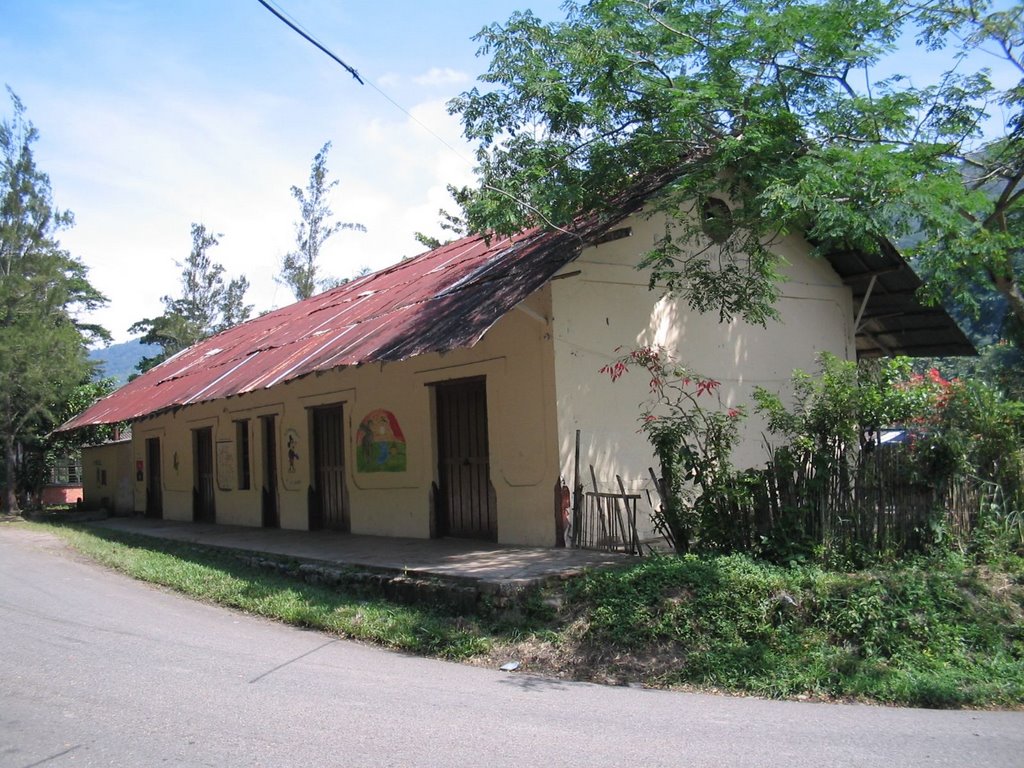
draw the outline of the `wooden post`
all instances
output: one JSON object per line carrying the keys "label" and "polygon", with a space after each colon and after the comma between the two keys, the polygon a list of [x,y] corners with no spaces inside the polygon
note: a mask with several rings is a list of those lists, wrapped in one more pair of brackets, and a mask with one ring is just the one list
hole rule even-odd
{"label": "wooden post", "polygon": [[575,435],[574,481],[573,492],[573,508],[571,524],[571,540],[573,545],[578,547],[580,539],[580,528],[582,520],[583,501],[584,497],[582,483],[580,479],[580,454],[581,432],[577,429]]}
{"label": "wooden post", "polygon": [[626,511],[629,528],[628,534],[629,538],[628,546],[631,554],[642,555],[636,524],[637,511],[636,506],[636,496],[632,497],[632,505],[631,498],[626,492],[621,476],[617,475],[616,476],[621,495],[626,506]]}

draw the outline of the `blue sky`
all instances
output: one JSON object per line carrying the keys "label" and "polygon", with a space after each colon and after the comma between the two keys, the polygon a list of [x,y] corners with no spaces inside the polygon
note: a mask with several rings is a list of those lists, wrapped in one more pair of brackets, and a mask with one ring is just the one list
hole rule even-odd
{"label": "blue sky", "polygon": [[[338,219],[363,223],[369,231],[338,233],[323,253],[324,272],[348,277],[364,266],[377,269],[423,250],[413,237],[417,230],[439,235],[437,209],[452,207],[444,186],[472,180],[472,150],[461,141],[457,121],[446,114],[445,101],[467,88],[486,67],[471,37],[486,24],[504,20],[523,3],[462,1],[390,3],[343,0],[276,0],[279,6],[358,72],[369,85],[360,86],[348,73],[277,20],[255,0],[0,0],[0,79],[18,94],[41,135],[35,151],[38,165],[50,175],[56,204],[75,213],[76,226],[62,235],[62,243],[89,266],[92,283],[112,300],[96,317],[121,341],[133,321],[161,313],[160,296],[177,293],[178,262],[189,254],[191,222],[200,221],[224,236],[211,255],[232,274],[246,273],[252,285],[249,296],[258,311],[291,303],[290,291],[273,280],[281,258],[293,245],[293,224],[299,214],[289,186],[305,184],[313,155],[327,139],[334,142],[328,165],[340,184],[331,200]],[[371,82],[460,152],[452,152],[370,86]],[[558,1],[529,3],[542,18],[561,18]],[[11,114],[5,94],[1,114]]]}

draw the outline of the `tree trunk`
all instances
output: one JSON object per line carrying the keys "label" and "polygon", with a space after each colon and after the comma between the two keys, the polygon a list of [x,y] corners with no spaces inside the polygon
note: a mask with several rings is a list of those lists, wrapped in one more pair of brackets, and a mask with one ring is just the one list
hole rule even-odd
{"label": "tree trunk", "polygon": [[20,509],[17,498],[17,479],[15,445],[15,439],[11,429],[4,437],[4,454],[6,487],[5,492],[6,500],[4,505],[8,514],[20,514]]}

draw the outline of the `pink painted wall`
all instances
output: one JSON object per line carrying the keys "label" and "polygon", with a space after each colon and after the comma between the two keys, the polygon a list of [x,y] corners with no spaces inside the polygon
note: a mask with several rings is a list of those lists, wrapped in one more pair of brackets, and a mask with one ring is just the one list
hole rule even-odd
{"label": "pink painted wall", "polygon": [[83,498],[83,489],[81,485],[75,486],[48,486],[43,488],[41,501],[44,506],[66,504],[74,504]]}

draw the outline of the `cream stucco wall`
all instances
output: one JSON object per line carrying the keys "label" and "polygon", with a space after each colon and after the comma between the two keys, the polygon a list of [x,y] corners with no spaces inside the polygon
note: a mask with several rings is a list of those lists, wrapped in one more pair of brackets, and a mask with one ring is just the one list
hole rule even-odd
{"label": "cream stucco wall", "polygon": [[721,325],[716,314],[691,313],[683,302],[666,299],[648,288],[647,273],[636,270],[637,261],[664,232],[663,220],[634,217],[624,223],[632,228],[632,236],[587,249],[560,273],[566,277],[551,282],[554,317],[555,373],[561,472],[571,486],[576,429],[580,430],[582,479],[587,490],[592,490],[588,466],[593,464],[601,491],[618,491],[614,476],[621,475],[628,490],[638,492],[652,488],[648,467],[658,468],[648,444],[638,432],[639,405],[648,395],[648,378],[641,372],[627,375],[613,383],[599,368],[615,358],[617,347],[627,351],[637,346],[661,345],[694,371],[720,381],[724,406],[744,405],[748,410],[741,443],[734,457],[738,466],[753,466],[766,461],[762,439],[763,423],[752,413],[751,394],[758,384],[777,391],[787,388],[793,369],[815,370],[817,356],[824,350],[850,360],[855,356],[851,294],[825,260],[810,257],[805,242],[790,236],[774,247],[786,259],[785,280],[777,307],[782,319],[763,328],[737,320]]}
{"label": "cream stucco wall", "polygon": [[131,441],[124,440],[118,442],[82,447],[83,494],[83,504],[90,509],[105,508],[116,514],[130,514],[134,508],[134,485],[131,473],[132,447]]}
{"label": "cream stucco wall", "polygon": [[[490,475],[497,503],[497,536],[500,543],[546,546],[554,544],[554,487],[559,474],[554,403],[554,365],[550,335],[550,292],[542,290],[500,320],[473,349],[421,356],[398,363],[365,365],[311,376],[266,390],[188,407],[139,422],[133,426],[133,460],[145,462],[147,438],[160,437],[164,518],[191,521],[194,478],[193,430],[212,427],[215,453],[215,505],[218,524],[261,525],[261,491],[264,472],[259,418],[270,414],[276,417],[280,523],[283,528],[308,528],[308,489],[310,485],[311,408],[335,403],[343,406],[345,441],[345,475],[353,533],[424,538],[431,535],[432,483],[438,478],[432,383],[481,376],[486,380]],[[406,439],[407,464],[405,472],[358,472],[355,458],[357,429],[364,416],[377,408],[392,411]],[[238,491],[235,421],[250,420],[251,489]],[[135,481],[136,511],[144,511],[146,479]],[[289,458],[289,440],[295,455]]]}

